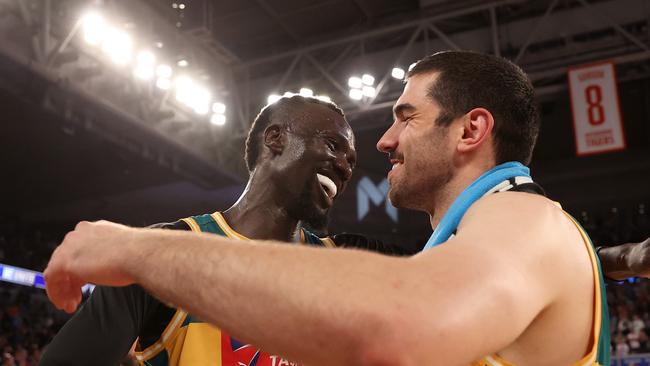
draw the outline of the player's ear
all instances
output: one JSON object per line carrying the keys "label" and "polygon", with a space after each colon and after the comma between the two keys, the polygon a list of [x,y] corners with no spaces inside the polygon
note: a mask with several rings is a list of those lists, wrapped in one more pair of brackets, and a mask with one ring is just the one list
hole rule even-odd
{"label": "player's ear", "polygon": [[490,111],[484,108],[474,108],[465,115],[462,121],[463,123],[463,134],[459,142],[458,149],[463,152],[473,151],[482,146],[484,141],[485,141],[490,137],[494,127],[494,119]]}
{"label": "player's ear", "polygon": [[286,135],[285,130],[282,126],[275,124],[270,124],[264,131],[264,145],[275,155],[281,154],[285,147],[286,143]]}

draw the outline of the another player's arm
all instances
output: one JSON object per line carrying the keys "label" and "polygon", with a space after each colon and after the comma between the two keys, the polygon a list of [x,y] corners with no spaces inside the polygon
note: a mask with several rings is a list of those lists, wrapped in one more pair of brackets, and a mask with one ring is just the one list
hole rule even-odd
{"label": "another player's arm", "polygon": [[[558,210],[541,198],[529,199],[530,195],[501,193],[480,201],[464,218],[459,235],[443,246],[412,257],[389,257],[363,251],[289,246],[271,242],[237,242],[217,236],[125,228],[114,224],[81,224],[53,257],[48,270],[54,284],[48,295],[60,306],[65,306],[71,294],[54,280],[66,273],[100,283],[121,284],[135,281],[165,300],[217,325],[237,338],[271,352],[314,365],[350,364],[361,365],[394,364],[464,364],[501,349],[516,339],[539,313],[559,295],[565,273],[549,253],[547,242],[561,242],[562,231],[547,222],[557,219],[549,212]],[[491,329],[489,337],[476,329]],[[555,263],[555,271],[548,272],[549,263]],[[99,259],[91,263],[84,260],[88,256]]]}
{"label": "another player's arm", "polygon": [[146,306],[145,294],[143,289],[136,285],[126,287],[117,288],[105,287],[98,287],[82,307],[60,330],[49,345],[47,346],[40,362],[40,366],[52,366],[97,365],[116,366],[128,352],[138,335],[142,322],[141,316]]}
{"label": "another player's arm", "polygon": [[[128,354],[137,338],[148,315],[154,311],[154,307],[162,305],[139,286],[135,285],[127,287],[97,287],[93,293],[72,318],[65,324],[46,348],[40,362],[40,366],[52,366],[97,365],[116,366]],[[150,228],[160,228],[180,230],[189,230],[181,221],[175,223],[154,225]]]}
{"label": "another player's arm", "polygon": [[637,276],[642,277],[650,277],[650,238],[642,242],[625,244],[611,247],[603,247],[598,250],[599,257],[602,265],[605,276],[612,279],[621,280],[631,277]]}

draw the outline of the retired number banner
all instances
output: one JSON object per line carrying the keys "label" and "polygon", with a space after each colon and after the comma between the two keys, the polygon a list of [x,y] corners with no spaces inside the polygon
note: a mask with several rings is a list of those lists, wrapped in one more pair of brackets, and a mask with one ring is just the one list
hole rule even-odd
{"label": "retired number banner", "polygon": [[624,149],[626,147],[620,111],[614,64],[610,62],[575,67],[569,70],[568,75],[577,155],[588,155]]}

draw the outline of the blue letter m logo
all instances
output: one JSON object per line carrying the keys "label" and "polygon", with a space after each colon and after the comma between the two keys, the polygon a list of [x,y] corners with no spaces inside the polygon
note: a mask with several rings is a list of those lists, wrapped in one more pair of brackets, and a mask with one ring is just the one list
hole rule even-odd
{"label": "blue letter m logo", "polygon": [[378,206],[385,201],[385,212],[394,222],[398,222],[398,212],[396,208],[391,205],[387,197],[389,186],[387,179],[383,179],[377,186],[367,177],[363,177],[359,182],[357,188],[358,220],[361,221],[366,216],[369,211],[369,200],[376,206]]}

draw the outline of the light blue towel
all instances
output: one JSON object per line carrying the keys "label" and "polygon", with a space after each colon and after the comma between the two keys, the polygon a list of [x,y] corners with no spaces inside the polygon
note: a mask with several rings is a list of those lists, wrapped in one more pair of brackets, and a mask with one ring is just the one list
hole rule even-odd
{"label": "light blue towel", "polygon": [[508,162],[497,166],[483,174],[459,195],[445,214],[440,222],[427,242],[423,250],[426,250],[446,242],[456,230],[462,218],[471,205],[496,186],[505,181],[517,177],[526,177],[530,178],[530,173],[529,168],[518,162]]}

